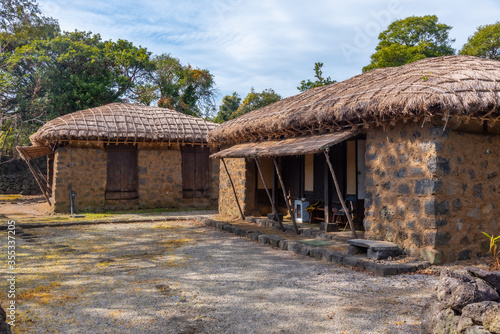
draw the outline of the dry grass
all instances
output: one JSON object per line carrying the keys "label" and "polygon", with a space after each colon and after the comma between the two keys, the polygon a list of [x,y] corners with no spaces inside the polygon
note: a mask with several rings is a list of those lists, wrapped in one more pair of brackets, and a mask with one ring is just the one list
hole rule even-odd
{"label": "dry grass", "polygon": [[16,201],[22,199],[23,196],[22,195],[14,194],[0,194],[0,202],[9,202]]}
{"label": "dry grass", "polygon": [[[130,273],[129,279],[135,282],[126,288],[128,296],[137,296],[152,286],[162,283],[157,279],[152,279],[148,282],[135,277],[134,273],[141,272],[141,268],[155,267],[162,268],[188,266],[190,258],[176,255],[174,250],[195,241],[190,236],[192,231],[177,222],[161,222],[150,224],[102,225],[36,229],[29,232],[37,237],[35,242],[26,243],[19,239],[17,252],[18,264],[21,272],[16,282],[17,291],[17,319],[14,333],[64,333],[60,329],[62,323],[75,323],[76,320],[67,316],[68,312],[60,312],[66,308],[91,306],[99,302],[99,297],[105,290],[111,293],[117,286],[114,279],[126,272]],[[103,316],[116,320],[120,318],[115,309],[110,307],[103,310]],[[5,260],[6,249],[3,245],[0,254],[0,262]],[[7,300],[6,291],[0,291],[0,299]],[[116,234],[116,228],[120,228],[120,233]]]}

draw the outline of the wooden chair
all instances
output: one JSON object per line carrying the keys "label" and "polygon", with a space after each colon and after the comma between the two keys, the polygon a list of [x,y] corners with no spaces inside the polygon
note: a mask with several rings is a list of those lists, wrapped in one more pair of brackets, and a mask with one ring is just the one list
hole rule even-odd
{"label": "wooden chair", "polygon": [[323,221],[325,221],[325,211],[324,207],[318,207],[320,208],[315,208],[311,213],[311,217],[310,222],[313,223],[317,222],[320,223]]}
{"label": "wooden chair", "polygon": [[[345,231],[347,227],[348,223],[348,221],[346,213],[343,209],[342,209],[335,211],[333,214],[333,223],[339,224],[341,220],[345,225],[343,230]],[[353,217],[355,212],[354,207],[354,202],[356,201],[356,197],[353,195],[349,195],[348,197],[347,195],[345,202],[350,215],[352,219]],[[338,223],[337,220],[340,220]]]}

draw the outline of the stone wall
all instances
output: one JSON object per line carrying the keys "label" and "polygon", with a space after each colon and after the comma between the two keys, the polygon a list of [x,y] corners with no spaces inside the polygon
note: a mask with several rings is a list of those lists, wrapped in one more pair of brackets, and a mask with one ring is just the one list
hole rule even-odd
{"label": "stone wall", "polygon": [[179,207],[179,203],[182,203],[182,159],[181,152],[178,147],[173,147],[169,148],[165,145],[161,146],[155,145],[139,144],[137,162],[138,160],[138,206],[141,208],[153,208],[164,207],[166,208]]}
{"label": "stone wall", "polygon": [[486,240],[480,231],[487,231],[496,235],[500,233],[496,218],[500,212],[498,206],[500,199],[500,190],[495,183],[495,179],[499,173],[498,167],[499,155],[499,137],[457,132],[448,128],[443,131],[443,125],[410,123],[386,129],[376,128],[367,132],[366,173],[367,197],[365,201],[365,237],[395,242],[412,256],[420,256],[435,264],[473,257],[480,256],[484,253]]}
{"label": "stone wall", "polygon": [[[243,158],[235,158],[231,159],[224,159],[235,186],[238,199],[242,209],[245,215],[249,214],[254,208],[255,187],[254,183],[255,177],[251,169],[252,165]],[[220,163],[219,206],[219,214],[234,217],[239,217],[240,215],[231,184],[224,167],[223,162]]]}
{"label": "stone wall", "polygon": [[107,172],[106,153],[103,143],[77,144],[56,149],[54,168],[54,181],[53,192],[54,204],[53,208],[55,212],[70,212],[70,206],[68,185],[72,184],[72,190],[77,192],[78,211],[91,211],[158,208],[180,208],[184,206],[210,208],[216,207],[218,196],[218,161],[211,161],[211,180],[209,194],[209,198],[196,198],[184,201],[182,191],[182,158],[179,144],[166,145],[139,143],[137,154],[137,186],[138,198],[127,200],[105,200]]}
{"label": "stone wall", "polygon": [[[41,194],[41,191],[36,181],[28,167],[25,161],[21,159],[17,159],[0,165],[0,194],[12,194],[35,195]],[[35,160],[43,174],[46,175],[47,170],[46,159],[47,158],[43,157]],[[9,160],[8,157],[5,161]]]}
{"label": "stone wall", "polygon": [[485,254],[489,246],[489,240],[483,235],[482,231],[496,235],[500,235],[500,136],[465,133],[450,131],[446,141],[446,147],[436,156],[436,173],[443,178],[443,189],[437,196],[436,200],[428,209],[440,215],[441,221],[436,238],[437,249],[447,255],[447,260],[464,260]]}
{"label": "stone wall", "polygon": [[52,196],[54,212],[70,212],[70,203],[68,186],[71,184],[72,190],[77,193],[77,202],[79,211],[86,211],[103,210],[105,203],[106,177],[106,154],[102,145],[74,146],[76,147],[68,146],[59,148],[55,151],[54,162],[53,196]]}

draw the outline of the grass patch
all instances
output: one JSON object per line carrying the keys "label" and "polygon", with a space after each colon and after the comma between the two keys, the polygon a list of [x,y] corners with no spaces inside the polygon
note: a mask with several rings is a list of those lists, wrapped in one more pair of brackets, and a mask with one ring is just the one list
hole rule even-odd
{"label": "grass patch", "polygon": [[191,242],[192,240],[193,239],[185,238],[179,238],[181,239],[176,239],[166,240],[160,241],[159,244],[164,247],[169,251],[174,250],[172,249],[178,248],[182,246],[187,243]]}
{"label": "grass patch", "polygon": [[62,285],[60,283],[53,282],[48,285],[40,285],[34,288],[28,289],[23,291],[16,297],[20,300],[29,301],[35,300],[37,303],[41,304],[46,305],[50,303],[53,297],[51,293],[53,289],[57,288]]}
{"label": "grass patch", "polygon": [[71,221],[84,221],[101,220],[110,218],[114,218],[112,214],[102,213],[90,213],[85,215],[85,217],[76,218],[69,215],[57,215],[37,217],[23,218],[21,223],[37,223],[44,224],[59,223]]}
{"label": "grass patch", "polygon": [[205,207],[201,207],[199,208],[154,208],[144,209],[132,210],[110,211],[106,211],[103,213],[108,214],[147,214],[151,215],[158,214],[173,212],[184,212],[199,211],[210,210],[214,208]]}
{"label": "grass patch", "polygon": [[153,229],[157,229],[174,230],[182,229],[184,228],[183,226],[175,225],[165,223],[161,223],[163,224],[160,224],[152,226]]}
{"label": "grass patch", "polygon": [[0,201],[6,202],[15,201],[20,199],[24,196],[17,194],[0,194]]}

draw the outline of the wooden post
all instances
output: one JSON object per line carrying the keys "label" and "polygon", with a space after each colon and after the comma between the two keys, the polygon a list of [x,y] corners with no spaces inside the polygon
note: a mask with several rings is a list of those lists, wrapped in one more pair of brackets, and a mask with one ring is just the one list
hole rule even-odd
{"label": "wooden post", "polygon": [[242,220],[245,220],[245,217],[241,208],[237,195],[234,184],[231,177],[225,162],[224,159],[225,158],[221,158],[222,161],[231,184],[235,198]]}
{"label": "wooden post", "polygon": [[294,211],[292,209],[289,197],[286,195],[286,191],[285,186],[280,173],[278,165],[276,159],[276,157],[273,157],[273,161],[276,171],[279,180],[281,185],[285,202],[287,206],[287,208],[291,216],[292,222],[293,223],[296,234],[300,234],[295,219]]}
{"label": "wooden post", "polygon": [[332,204],[329,184],[330,184],[329,180],[330,178],[328,168],[326,168],[326,162],[324,165],[323,181],[324,179],[324,212],[325,224],[332,222]]}
{"label": "wooden post", "polygon": [[259,161],[257,157],[254,158],[259,173],[265,189],[268,197],[271,203],[272,209],[275,216],[282,230],[285,231],[285,229],[283,225],[277,209],[267,186],[267,184],[260,167]]}
{"label": "wooden post", "polygon": [[352,219],[350,214],[345,203],[342,195],[340,189],[334,170],[332,165],[330,161],[328,150],[325,150],[324,152],[326,160],[330,170],[335,186],[337,193],[343,209],[346,214],[352,233],[354,239],[358,239],[357,234],[353,225]]}

